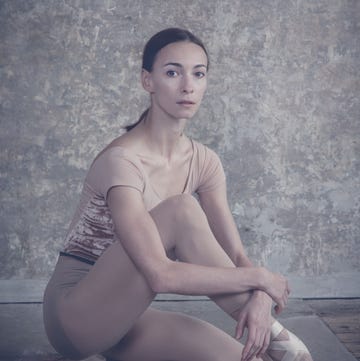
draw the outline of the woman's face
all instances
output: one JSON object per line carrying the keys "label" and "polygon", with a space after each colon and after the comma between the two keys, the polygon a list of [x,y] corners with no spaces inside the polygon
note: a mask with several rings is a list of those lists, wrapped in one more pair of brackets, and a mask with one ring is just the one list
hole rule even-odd
{"label": "woman's face", "polygon": [[203,49],[199,46],[193,43],[184,41],[170,44],[161,49],[158,53],[151,72],[143,71],[143,84],[145,89],[151,94],[153,111],[159,112],[171,118],[178,119],[189,119],[195,114],[199,107],[205,91],[207,83],[207,57]]}

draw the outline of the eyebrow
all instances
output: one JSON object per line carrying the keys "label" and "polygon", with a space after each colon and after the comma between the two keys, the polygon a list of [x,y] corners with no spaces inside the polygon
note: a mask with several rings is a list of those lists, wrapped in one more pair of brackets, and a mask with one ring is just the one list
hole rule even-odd
{"label": "eyebrow", "polygon": [[[169,65],[178,67],[182,68],[183,67],[180,63],[170,62],[168,64],[167,62],[164,66],[164,67],[169,66]],[[198,68],[203,67],[207,69],[207,66],[203,64],[198,64],[194,66],[194,68]]]}

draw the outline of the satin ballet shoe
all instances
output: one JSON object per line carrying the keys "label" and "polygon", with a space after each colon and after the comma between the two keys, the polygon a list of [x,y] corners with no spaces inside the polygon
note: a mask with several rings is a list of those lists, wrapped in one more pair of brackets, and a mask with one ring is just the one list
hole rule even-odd
{"label": "satin ballet shoe", "polygon": [[271,327],[271,339],[270,344],[264,356],[262,356],[263,361],[313,361],[309,351],[302,341],[296,336],[285,328],[276,320]]}

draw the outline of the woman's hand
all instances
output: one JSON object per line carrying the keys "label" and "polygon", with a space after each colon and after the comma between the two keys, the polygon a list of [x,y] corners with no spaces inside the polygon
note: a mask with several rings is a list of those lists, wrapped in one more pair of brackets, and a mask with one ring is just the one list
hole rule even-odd
{"label": "woman's hand", "polygon": [[253,295],[243,308],[239,313],[237,318],[238,320],[235,338],[240,339],[243,335],[245,328],[248,329],[247,339],[243,351],[241,361],[249,361],[255,357],[261,357],[268,348],[270,340],[270,332],[272,319],[271,315],[272,299],[265,293],[261,291],[254,291]]}
{"label": "woman's hand", "polygon": [[275,309],[276,314],[280,314],[285,307],[288,301],[288,297],[290,292],[290,289],[286,278],[280,274],[271,272],[264,268],[262,268],[261,271],[263,274],[264,285],[263,290],[273,299],[276,304]]}

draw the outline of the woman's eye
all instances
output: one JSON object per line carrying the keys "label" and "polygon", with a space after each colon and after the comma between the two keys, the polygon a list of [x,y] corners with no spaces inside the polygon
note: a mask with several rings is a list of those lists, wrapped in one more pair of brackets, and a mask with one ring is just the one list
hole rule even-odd
{"label": "woman's eye", "polygon": [[165,73],[170,77],[175,77],[177,74],[177,72],[173,70],[169,70]]}
{"label": "woman's eye", "polygon": [[203,72],[196,72],[195,75],[197,78],[201,78],[205,77],[205,73]]}

